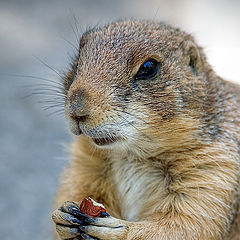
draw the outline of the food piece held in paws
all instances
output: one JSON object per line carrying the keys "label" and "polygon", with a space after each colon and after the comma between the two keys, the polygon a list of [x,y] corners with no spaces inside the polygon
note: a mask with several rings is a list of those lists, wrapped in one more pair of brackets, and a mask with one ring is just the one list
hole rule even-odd
{"label": "food piece held in paws", "polygon": [[106,212],[105,206],[101,204],[96,202],[92,199],[90,197],[88,198],[84,198],[81,203],[80,206],[80,211],[85,214],[91,217],[100,217],[102,212]]}

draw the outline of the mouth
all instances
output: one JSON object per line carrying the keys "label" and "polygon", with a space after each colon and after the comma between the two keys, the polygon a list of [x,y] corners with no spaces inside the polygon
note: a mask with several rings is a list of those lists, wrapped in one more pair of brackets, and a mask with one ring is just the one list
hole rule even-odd
{"label": "mouth", "polygon": [[100,147],[101,146],[107,146],[115,143],[121,140],[122,138],[114,131],[109,131],[109,128],[107,132],[102,128],[104,127],[98,127],[90,129],[87,126],[83,125],[81,126],[77,125],[77,131],[73,131],[75,128],[71,131],[74,132],[72,133],[78,135],[82,135],[82,134],[90,138],[94,144]]}
{"label": "mouth", "polygon": [[99,146],[104,146],[112,144],[118,141],[120,139],[116,137],[105,137],[103,138],[91,138],[94,143]]}

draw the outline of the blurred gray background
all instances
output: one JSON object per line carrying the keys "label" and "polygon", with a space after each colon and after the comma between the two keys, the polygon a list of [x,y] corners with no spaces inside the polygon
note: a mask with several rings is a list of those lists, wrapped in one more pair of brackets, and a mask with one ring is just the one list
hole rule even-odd
{"label": "blurred gray background", "polygon": [[210,62],[221,76],[236,82],[240,80],[240,68],[239,64],[240,48],[240,0],[203,0],[199,1],[191,0],[125,0],[121,1],[107,0],[35,0],[0,0],[0,240],[44,240],[51,240],[51,221],[52,201],[61,171],[67,162],[68,154],[63,145],[70,142],[72,138],[68,131],[63,115],[56,114],[49,116],[52,111],[43,111],[42,104],[36,103],[40,100],[37,95],[25,97],[35,91],[38,83],[43,82],[39,79],[26,77],[14,76],[15,75],[29,75],[41,78],[47,78],[57,81],[59,77],[35,57],[40,58],[50,66],[59,71],[65,70],[69,62],[68,54],[73,52],[70,42],[77,46],[76,40],[73,29],[77,25],[81,34],[88,26],[101,25],[119,18],[138,18],[153,19],[157,21],[164,21],[180,27],[193,34],[204,48]]}

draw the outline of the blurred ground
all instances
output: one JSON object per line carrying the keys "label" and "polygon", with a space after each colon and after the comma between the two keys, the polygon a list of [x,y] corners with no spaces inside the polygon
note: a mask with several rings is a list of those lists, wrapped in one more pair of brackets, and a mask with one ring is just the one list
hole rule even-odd
{"label": "blurred ground", "polygon": [[54,115],[50,116],[35,102],[39,100],[36,96],[25,98],[32,90],[24,85],[34,85],[41,80],[10,76],[14,74],[25,75],[30,75],[58,80],[58,76],[34,57],[36,56],[60,71],[68,65],[68,52],[72,52],[71,46],[67,41],[73,42],[77,46],[72,28],[77,21],[81,33],[87,26],[100,25],[119,18],[133,17],[167,21],[192,33],[205,48],[210,61],[220,75],[226,78],[236,81],[240,80],[239,60],[240,52],[239,44],[240,40],[240,0],[214,0],[210,1],[178,0],[136,0],[130,1],[98,0],[49,0],[33,1],[27,0],[0,0],[0,165],[0,239],[7,240],[17,239],[22,240],[51,240],[51,224],[50,215],[53,197],[60,172],[67,161],[67,153],[61,144],[70,142],[71,137],[69,133],[63,116]]}

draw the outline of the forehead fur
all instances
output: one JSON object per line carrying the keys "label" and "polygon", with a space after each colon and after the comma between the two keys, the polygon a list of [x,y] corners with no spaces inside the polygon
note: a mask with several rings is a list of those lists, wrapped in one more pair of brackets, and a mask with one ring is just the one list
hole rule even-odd
{"label": "forehead fur", "polygon": [[110,49],[114,49],[118,46],[120,51],[124,44],[130,43],[134,45],[144,44],[146,46],[151,46],[157,42],[158,42],[158,46],[161,46],[165,48],[168,47],[168,44],[171,43],[172,48],[174,44],[178,44],[182,42],[184,38],[188,37],[189,35],[177,28],[171,26],[164,23],[154,23],[150,21],[133,21],[127,20],[125,21],[120,21],[114,22],[104,27],[100,28],[94,28],[83,35],[87,40],[86,43],[94,43],[95,46],[98,47],[104,46]]}
{"label": "forehead fur", "polygon": [[[163,56],[168,55],[170,51],[178,49],[180,45],[184,40],[185,38],[189,38],[189,35],[175,28],[163,23],[153,23],[149,21],[129,21],[118,21],[101,28],[95,28],[83,34],[80,44],[79,60],[80,66],[85,64],[89,66],[99,68],[103,67],[103,61],[105,66],[110,61],[109,70],[114,69],[119,66],[120,65],[133,65],[146,58],[150,55],[159,54]],[[114,66],[116,63],[118,66]]]}

